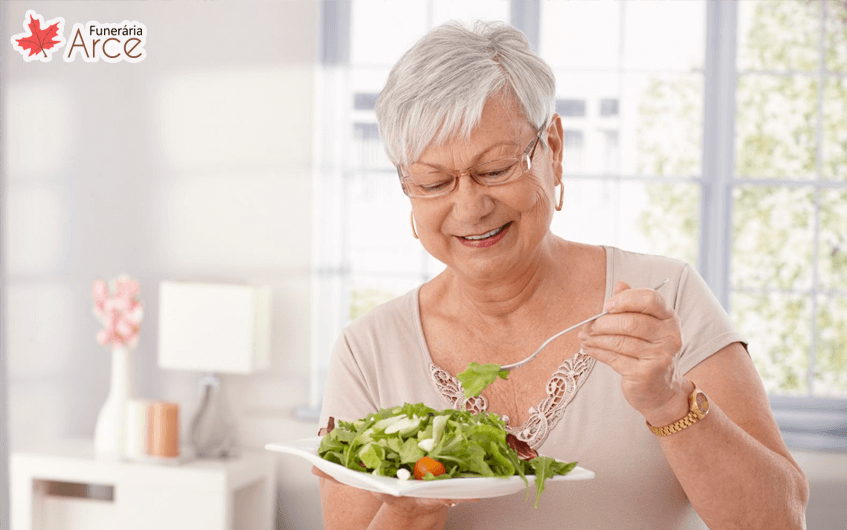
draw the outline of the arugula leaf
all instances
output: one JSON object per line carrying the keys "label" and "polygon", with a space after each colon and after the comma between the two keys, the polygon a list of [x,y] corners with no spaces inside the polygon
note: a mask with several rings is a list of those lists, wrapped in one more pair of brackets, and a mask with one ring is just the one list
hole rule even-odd
{"label": "arugula leaf", "polygon": [[465,371],[457,374],[457,378],[463,386],[465,398],[475,397],[479,395],[485,387],[492,383],[499,377],[505,380],[508,376],[508,370],[502,370],[500,365],[493,363],[481,365],[475,362],[471,362]]}
{"label": "arugula leaf", "polygon": [[546,480],[554,475],[564,475],[571,471],[576,465],[576,463],[569,463],[559,462],[550,457],[543,456],[539,456],[528,461],[529,464],[535,472],[536,495],[535,508],[537,508],[540,497],[545,488],[545,484]]}

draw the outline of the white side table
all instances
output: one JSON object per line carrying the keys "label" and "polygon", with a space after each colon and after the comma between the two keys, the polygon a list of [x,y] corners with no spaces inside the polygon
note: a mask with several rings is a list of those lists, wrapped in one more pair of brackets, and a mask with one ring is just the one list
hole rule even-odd
{"label": "white side table", "polygon": [[[179,465],[152,464],[97,459],[92,440],[69,440],[30,450],[16,451],[10,455],[11,530],[75,530],[79,529],[160,530],[270,530],[275,527],[276,497],[276,467],[272,455],[265,451],[240,449],[237,456],[220,460],[191,460]],[[83,493],[68,496],[50,494],[63,489]]]}

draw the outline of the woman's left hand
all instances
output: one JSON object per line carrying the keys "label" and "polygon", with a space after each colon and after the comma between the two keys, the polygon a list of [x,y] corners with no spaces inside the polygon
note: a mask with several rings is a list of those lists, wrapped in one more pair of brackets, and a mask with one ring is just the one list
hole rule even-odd
{"label": "woman's left hand", "polygon": [[621,386],[624,396],[631,406],[641,413],[650,424],[659,427],[675,422],[685,415],[688,409],[687,397],[693,387],[677,369],[677,359],[682,347],[682,339],[678,316],[659,293],[652,289],[633,289],[624,282],[617,282],[613,296],[606,304],[608,314],[584,326],[579,335],[583,352],[589,356],[608,365],[622,376]]}

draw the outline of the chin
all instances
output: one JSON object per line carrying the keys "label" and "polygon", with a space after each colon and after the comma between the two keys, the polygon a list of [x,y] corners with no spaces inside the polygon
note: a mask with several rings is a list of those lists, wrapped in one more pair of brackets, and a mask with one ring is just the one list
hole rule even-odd
{"label": "chin", "polygon": [[501,257],[490,256],[485,258],[477,259],[460,267],[453,265],[448,265],[454,272],[460,275],[469,277],[475,280],[485,280],[489,281],[508,280],[513,274],[514,264],[508,263]]}

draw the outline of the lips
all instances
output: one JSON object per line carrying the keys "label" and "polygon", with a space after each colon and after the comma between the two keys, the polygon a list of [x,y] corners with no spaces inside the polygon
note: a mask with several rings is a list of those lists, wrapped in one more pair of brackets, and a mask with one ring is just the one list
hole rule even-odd
{"label": "lips", "polygon": [[498,244],[507,234],[512,224],[510,221],[509,223],[485,233],[481,234],[464,236],[456,236],[458,240],[463,246],[481,249],[491,247]]}
{"label": "lips", "polygon": [[461,236],[457,236],[464,240],[471,241],[479,241],[491,238],[499,235],[502,231],[506,229],[511,222],[505,225],[501,226],[483,234],[477,235]]}

